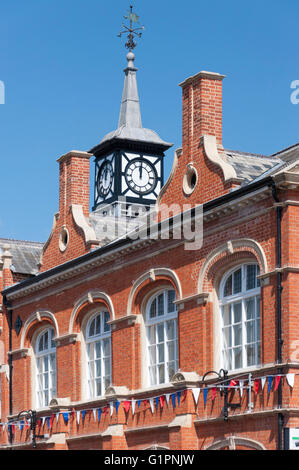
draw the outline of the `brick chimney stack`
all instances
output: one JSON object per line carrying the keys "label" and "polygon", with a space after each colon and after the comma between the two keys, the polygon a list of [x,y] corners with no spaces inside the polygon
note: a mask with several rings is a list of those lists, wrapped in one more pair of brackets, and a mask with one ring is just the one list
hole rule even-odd
{"label": "brick chimney stack", "polygon": [[87,218],[89,214],[89,190],[90,168],[90,160],[91,154],[79,151],[72,151],[58,158],[59,166],[59,211],[60,217],[64,218],[68,212],[70,206],[74,204],[81,205],[83,208],[83,213]]}
{"label": "brick chimney stack", "polygon": [[200,138],[204,135],[211,135],[216,136],[218,146],[222,146],[222,81],[225,76],[215,73],[202,71],[195,75],[188,78],[180,84],[183,91],[183,153],[186,155],[193,151],[193,145],[198,146]]}
{"label": "brick chimney stack", "polygon": [[[182,149],[178,149],[175,156],[172,172],[157,201],[157,213],[163,205],[169,206],[174,202],[181,207],[182,212],[185,204],[199,205],[223,195],[240,186],[240,180],[237,176],[234,168],[227,160],[222,143],[222,82],[225,76],[217,73],[202,71],[181,83],[183,103],[182,108]],[[164,218],[161,208],[160,220]]]}

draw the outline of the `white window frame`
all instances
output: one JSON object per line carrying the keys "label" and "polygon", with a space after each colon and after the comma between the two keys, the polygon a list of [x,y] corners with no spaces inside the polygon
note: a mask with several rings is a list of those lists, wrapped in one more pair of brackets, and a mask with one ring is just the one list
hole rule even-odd
{"label": "white window frame", "polygon": [[[57,396],[57,362],[56,345],[52,347],[52,342],[55,335],[55,329],[51,327],[41,331],[38,335],[35,342],[35,353],[36,375],[36,401],[38,409],[48,407],[51,400]],[[40,339],[48,332],[48,347],[40,352],[39,347]],[[51,367],[51,357],[54,353],[55,357],[53,362],[54,368]],[[46,387],[45,382],[47,378],[48,387]],[[45,367],[46,362],[48,364],[47,369]],[[48,399],[46,399],[46,393],[48,393]]]}
{"label": "white window frame", "polygon": [[[259,273],[259,267],[257,263],[252,263],[248,262],[237,266],[227,272],[221,279],[219,291],[219,302],[221,326],[221,366],[228,370],[240,370],[249,368],[259,366],[261,362],[261,357],[258,357],[261,352],[261,307],[260,309],[261,293],[260,283],[257,279],[257,287],[247,290],[246,285],[247,276],[246,274],[247,266],[255,265],[257,268],[257,276]],[[239,270],[241,268],[241,292],[224,297],[225,284],[229,277]],[[231,318],[231,322],[224,326],[224,307],[241,304],[241,321],[235,324]],[[247,320],[246,316],[246,301],[254,299],[255,305],[254,312],[255,314],[254,319]],[[251,342],[247,342],[247,333],[246,324],[250,322],[254,322],[254,335],[255,341]],[[255,359],[252,364],[248,364],[247,359],[246,347],[254,344],[255,352]],[[235,361],[235,357],[233,353],[233,349],[241,349],[241,366],[236,368]],[[231,342],[229,346],[225,348],[224,335],[224,328],[230,328]],[[235,341],[235,327],[241,326],[241,345],[234,345]],[[227,363],[226,356],[228,350],[232,350],[231,359],[231,364]],[[259,332],[257,328],[259,322]]]}
{"label": "white window frame", "polygon": [[[154,302],[163,292],[164,298],[164,306],[166,306],[168,301],[168,292],[171,291],[175,292],[174,288],[164,288],[152,295],[146,305],[146,312],[145,333],[146,339],[146,356],[147,386],[154,386],[169,383],[168,376],[169,350],[166,346],[167,342],[173,341],[175,342],[174,353],[174,361],[170,362],[175,362],[175,369],[174,373],[176,373],[179,367],[178,346],[178,315],[177,308],[174,303],[174,311],[169,313],[164,311],[163,315],[158,315],[154,318],[150,318],[150,311],[153,300]],[[175,325],[174,330],[174,338],[169,340],[167,338],[167,333],[166,328],[168,320],[174,320]],[[164,344],[164,362],[158,362],[158,344]],[[154,346],[156,346],[156,360],[155,364],[151,364],[150,357],[150,347]],[[163,342],[158,343],[157,325],[163,324]],[[155,332],[156,342],[153,344],[150,343],[150,328],[154,326],[156,327]],[[164,365],[164,382],[159,382],[159,367]],[[153,381],[151,375],[151,370],[154,366],[157,380]]]}
{"label": "white window frame", "polygon": [[[109,331],[104,331],[104,323],[105,314],[110,317],[110,313],[106,310],[98,311],[92,315],[88,320],[85,331],[85,344],[86,370],[87,380],[86,389],[88,398],[97,398],[103,396],[108,386],[111,385],[112,379],[112,351],[111,332],[111,328],[109,325]],[[91,324],[99,315],[101,319],[100,322],[100,333],[89,337],[89,331]],[[101,357],[97,359],[100,363],[101,371],[101,375],[96,375],[96,357],[95,359],[96,345],[96,344],[100,343]],[[109,350],[110,354],[106,357],[104,354],[104,342],[108,339],[109,341]],[[101,395],[97,394],[96,388],[98,380],[101,385]],[[109,358],[109,374],[107,374],[105,363],[107,357]],[[90,363],[93,363],[92,368],[93,366],[93,378],[90,373]],[[93,351],[93,358],[90,358],[89,351],[92,347]],[[105,385],[105,379],[109,376],[109,385]]]}

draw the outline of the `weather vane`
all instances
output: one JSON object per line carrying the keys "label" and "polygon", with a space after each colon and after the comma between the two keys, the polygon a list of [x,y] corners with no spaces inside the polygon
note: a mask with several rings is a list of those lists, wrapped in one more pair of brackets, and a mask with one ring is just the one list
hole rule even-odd
{"label": "weather vane", "polygon": [[137,45],[134,41],[134,37],[136,36],[141,39],[142,33],[143,32],[139,32],[145,30],[144,26],[133,28],[134,23],[139,23],[139,16],[136,15],[136,13],[133,13],[133,7],[131,4],[130,8],[130,12],[129,10],[128,15],[124,16],[125,19],[130,21],[130,25],[128,27],[124,24],[122,24],[122,26],[123,30],[118,34],[118,38],[122,36],[122,34],[127,34],[128,32],[128,40],[125,45],[125,47],[129,49],[130,53]]}

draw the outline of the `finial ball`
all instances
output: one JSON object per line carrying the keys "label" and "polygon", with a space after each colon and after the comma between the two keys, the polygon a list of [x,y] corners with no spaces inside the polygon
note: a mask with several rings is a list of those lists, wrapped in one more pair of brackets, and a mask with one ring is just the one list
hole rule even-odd
{"label": "finial ball", "polygon": [[127,55],[127,60],[130,61],[134,61],[135,57],[134,53],[133,52],[129,52]]}

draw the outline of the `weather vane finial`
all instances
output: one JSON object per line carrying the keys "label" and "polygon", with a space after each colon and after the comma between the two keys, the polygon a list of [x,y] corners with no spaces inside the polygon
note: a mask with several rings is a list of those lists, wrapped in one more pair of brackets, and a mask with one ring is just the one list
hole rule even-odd
{"label": "weather vane finial", "polygon": [[122,36],[122,34],[127,34],[128,32],[128,40],[125,45],[125,47],[129,49],[130,53],[137,45],[135,41],[134,43],[134,38],[136,35],[139,39],[142,35],[142,31],[145,29],[144,26],[133,28],[134,23],[139,23],[139,16],[136,15],[136,13],[133,13],[133,7],[134,6],[130,5],[130,10],[128,13],[128,15],[124,16],[125,19],[130,21],[130,26],[125,26],[127,25],[123,24],[122,25],[123,30],[118,34],[118,38]]}

